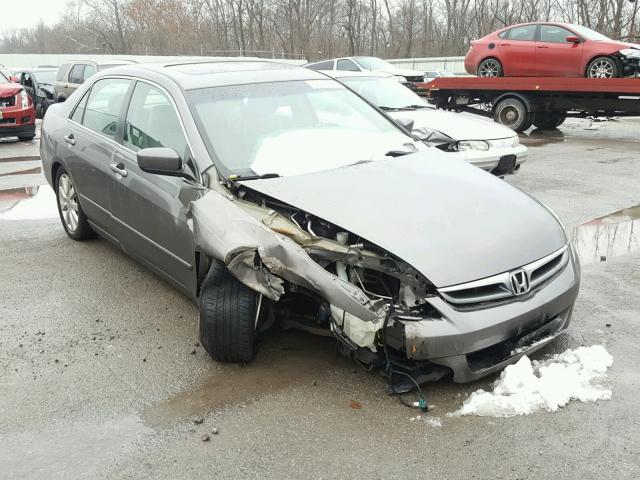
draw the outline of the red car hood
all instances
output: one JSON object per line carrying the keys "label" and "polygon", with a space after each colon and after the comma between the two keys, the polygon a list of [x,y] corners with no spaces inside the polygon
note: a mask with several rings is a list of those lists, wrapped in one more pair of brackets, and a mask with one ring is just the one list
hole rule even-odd
{"label": "red car hood", "polygon": [[5,98],[10,97],[15,95],[22,90],[22,86],[18,84],[14,83],[0,83],[0,98]]}
{"label": "red car hood", "polygon": [[625,42],[617,41],[605,41],[599,42],[603,47],[610,48],[612,53],[613,53],[621,49],[629,48],[640,49],[640,44],[629,43]]}

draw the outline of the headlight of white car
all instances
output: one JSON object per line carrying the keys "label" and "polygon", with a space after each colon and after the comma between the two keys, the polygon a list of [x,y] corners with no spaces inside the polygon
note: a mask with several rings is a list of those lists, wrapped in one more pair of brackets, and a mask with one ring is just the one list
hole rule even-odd
{"label": "headlight of white car", "polygon": [[29,104],[28,99],[29,101],[29,97],[26,91],[22,90],[19,95],[22,109],[24,109],[28,108]]}
{"label": "headlight of white car", "polygon": [[398,75],[394,76],[394,78],[399,82],[407,82],[407,81],[406,77]]}
{"label": "headlight of white car", "polygon": [[640,58],[640,50],[632,48],[628,48],[626,49],[622,49],[618,52],[622,55],[629,58],[636,58],[636,59]]}
{"label": "headlight of white car", "polygon": [[515,147],[519,145],[519,138],[516,134],[512,137],[502,139],[490,140],[489,142],[492,148],[496,148],[500,149],[507,148],[511,148]]}
{"label": "headlight of white car", "polygon": [[476,150],[487,151],[489,148],[489,143],[485,141],[479,140],[462,140],[457,143],[457,151],[463,151]]}

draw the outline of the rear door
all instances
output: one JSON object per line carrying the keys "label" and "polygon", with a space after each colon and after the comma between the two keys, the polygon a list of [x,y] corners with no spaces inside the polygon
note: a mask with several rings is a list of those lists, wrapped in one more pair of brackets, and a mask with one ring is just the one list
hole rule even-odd
{"label": "rear door", "polygon": [[111,191],[116,180],[115,174],[111,167],[115,151],[118,145],[115,140],[118,132],[122,130],[120,116],[128,91],[132,83],[130,79],[108,78],[97,81],[76,106],[62,134],[65,145],[65,163],[79,194],[81,207],[92,221],[101,229],[112,235],[114,230],[111,214]]}
{"label": "rear door", "polygon": [[202,188],[193,182],[181,178],[145,173],[138,167],[136,153],[141,149],[153,147],[168,147],[176,151],[186,165],[190,163],[193,175],[197,177],[182,124],[174,103],[168,93],[161,88],[139,80],[133,91],[126,116],[122,145],[115,153],[113,164],[121,172],[112,192],[113,212],[123,248],[191,295],[195,295],[194,242],[193,235],[188,223],[187,214],[191,202],[202,192]]}
{"label": "rear door", "polygon": [[506,32],[497,42],[500,59],[503,66],[504,76],[537,76],[535,63],[536,53],[536,40],[537,24],[532,24],[512,28]]}
{"label": "rear door", "polygon": [[540,26],[540,32],[538,41],[536,43],[536,64],[539,75],[548,76],[583,76],[582,66],[583,42],[577,43],[571,42],[567,42],[565,38],[578,35],[558,25],[545,24]]}

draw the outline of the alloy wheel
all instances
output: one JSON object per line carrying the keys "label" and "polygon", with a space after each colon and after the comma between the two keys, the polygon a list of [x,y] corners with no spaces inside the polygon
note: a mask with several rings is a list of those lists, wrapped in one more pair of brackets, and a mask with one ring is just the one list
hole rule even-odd
{"label": "alloy wheel", "polygon": [[61,214],[67,230],[72,233],[76,231],[78,227],[79,215],[78,203],[76,191],[69,176],[65,172],[59,177],[58,188],[58,201]]}
{"label": "alloy wheel", "polygon": [[499,63],[495,60],[485,60],[480,66],[478,74],[481,77],[495,77],[499,76],[500,71],[500,67]]}
{"label": "alloy wheel", "polygon": [[589,78],[612,78],[614,75],[614,65],[609,60],[603,59],[593,63],[589,69]]}

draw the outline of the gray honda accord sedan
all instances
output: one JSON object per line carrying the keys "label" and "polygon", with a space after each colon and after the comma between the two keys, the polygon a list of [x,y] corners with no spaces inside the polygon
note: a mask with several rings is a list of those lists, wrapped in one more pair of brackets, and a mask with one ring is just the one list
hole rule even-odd
{"label": "gray honda accord sedan", "polygon": [[407,130],[340,83],[310,69],[255,61],[120,66],[95,75],[63,103],[51,106],[42,125],[41,156],[46,176],[56,193],[62,225],[70,238],[81,241],[97,234],[113,243],[197,302],[200,309],[200,341],[216,361],[249,362],[255,355],[257,337],[275,323],[335,337],[345,354],[371,367],[392,365],[422,382],[452,374],[454,382],[472,381],[498,370],[550,342],[568,328],[579,287],[579,263],[560,222],[547,207],[509,184],[417,140]]}

